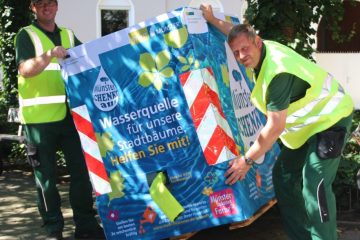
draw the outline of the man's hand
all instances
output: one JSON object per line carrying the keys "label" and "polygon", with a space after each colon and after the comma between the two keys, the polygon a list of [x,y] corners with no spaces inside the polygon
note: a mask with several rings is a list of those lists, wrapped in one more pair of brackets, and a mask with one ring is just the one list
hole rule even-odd
{"label": "man's hand", "polygon": [[200,7],[201,11],[202,10],[204,18],[210,23],[213,23],[215,19],[213,12],[212,6],[211,5],[207,5],[201,4]]}
{"label": "man's hand", "polygon": [[51,49],[47,52],[48,56],[52,58],[54,57],[59,58],[65,58],[67,54],[67,50],[63,47],[61,46],[57,46]]}
{"label": "man's hand", "polygon": [[245,158],[243,156],[233,159],[229,164],[229,169],[226,171],[225,176],[228,179],[224,182],[227,184],[231,185],[235,184],[238,180],[243,180],[251,167],[251,165],[249,165],[245,162]]}
{"label": "man's hand", "polygon": [[27,78],[35,76],[41,73],[49,64],[53,58],[65,58],[67,55],[67,50],[63,47],[61,46],[57,46],[45,52],[41,55],[27,60],[19,64],[18,70],[21,75]]}
{"label": "man's hand", "polygon": [[207,22],[213,25],[223,33],[226,35],[228,35],[230,31],[233,26],[231,23],[224,21],[215,17],[213,13],[213,10],[211,5],[205,5],[202,4],[201,3],[200,8],[202,11],[204,17]]}

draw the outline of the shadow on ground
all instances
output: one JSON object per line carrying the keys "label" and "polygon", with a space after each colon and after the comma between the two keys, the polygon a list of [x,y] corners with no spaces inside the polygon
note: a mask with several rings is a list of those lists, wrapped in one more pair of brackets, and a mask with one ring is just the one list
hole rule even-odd
{"label": "shadow on ground", "polygon": [[[46,235],[44,230],[41,226],[42,222],[38,213],[37,208],[35,195],[36,193],[34,181],[31,172],[26,172],[18,170],[4,171],[0,178],[0,240],[31,240],[44,239]],[[233,230],[229,230],[229,225],[224,225],[200,231],[190,238],[190,240],[216,240],[220,239],[231,240],[283,240],[287,239],[282,228],[279,215],[276,205],[249,226]],[[360,240],[360,214],[359,212],[347,217],[345,215],[339,223],[338,231],[339,233],[339,240]],[[58,185],[62,199],[62,209],[65,220],[64,238],[67,240],[73,239],[74,226],[72,219],[72,213],[68,198],[68,182],[62,182]]]}
{"label": "shadow on ground", "polygon": [[[18,170],[14,170],[10,171],[5,171],[0,177],[0,240],[10,240],[14,239],[29,240],[44,239],[46,235],[45,230],[41,227],[42,221],[37,209],[36,192],[34,181],[31,172],[25,172]],[[72,239],[73,232],[74,230],[72,218],[72,213],[68,198],[68,183],[63,183],[58,185],[58,186],[62,200],[62,209],[65,221],[64,236],[68,239]]]}

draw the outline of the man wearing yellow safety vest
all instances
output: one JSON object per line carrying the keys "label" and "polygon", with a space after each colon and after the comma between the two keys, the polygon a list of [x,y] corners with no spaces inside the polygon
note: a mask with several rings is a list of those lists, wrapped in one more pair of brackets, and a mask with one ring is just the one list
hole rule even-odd
{"label": "man wearing yellow safety vest", "polygon": [[256,107],[267,116],[267,122],[254,143],[245,154],[231,161],[226,175],[228,184],[233,184],[237,181],[243,179],[248,171],[258,158],[265,154],[279,137],[284,145],[273,169],[273,181],[278,204],[283,220],[285,229],[289,237],[294,240],[305,240],[312,239],[333,240],[337,239],[336,224],[336,206],[332,186],[340,160],[340,156],[350,131],[353,108],[353,102],[351,98],[331,75],[314,63],[304,58],[288,47],[272,41],[263,41],[249,24],[245,24],[234,26],[215,17],[210,5],[202,5],[201,9],[206,20],[227,35],[229,45],[232,50],[237,61],[247,68],[253,69],[255,77],[255,85],[251,95],[251,100]]}
{"label": "man wearing yellow safety vest", "polygon": [[64,221],[61,210],[61,201],[56,184],[56,160],[55,156],[58,149],[62,150],[66,159],[66,164],[70,174],[70,186],[69,193],[70,201],[73,211],[73,217],[75,225],[75,239],[105,239],[103,231],[96,219],[93,207],[92,189],[89,178],[79,139],[67,104],[64,84],[61,78],[60,67],[58,63],[58,58],[64,58],[67,54],[66,49],[81,44],[70,29],[58,27],[55,22],[55,18],[58,8],[58,0],[31,0],[30,8],[36,14],[36,21],[32,24],[21,29],[15,39],[16,57],[18,68],[18,83],[20,114],[21,123],[24,124],[28,148],[27,150],[29,162],[33,166],[38,195],[38,207],[48,235],[47,239],[63,239],[62,233],[64,225]]}

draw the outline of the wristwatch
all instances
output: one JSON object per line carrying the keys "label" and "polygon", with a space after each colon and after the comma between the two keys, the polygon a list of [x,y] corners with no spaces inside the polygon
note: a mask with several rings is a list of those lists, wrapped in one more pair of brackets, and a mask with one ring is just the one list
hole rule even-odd
{"label": "wristwatch", "polygon": [[252,165],[255,163],[254,160],[251,159],[251,158],[244,156],[244,159],[246,164],[251,166]]}

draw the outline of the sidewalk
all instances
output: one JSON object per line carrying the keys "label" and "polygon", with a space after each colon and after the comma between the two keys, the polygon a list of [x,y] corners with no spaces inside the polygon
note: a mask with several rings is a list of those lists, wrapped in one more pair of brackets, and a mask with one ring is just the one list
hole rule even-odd
{"label": "sidewalk", "polygon": [[[8,171],[10,172],[4,171],[0,178],[0,240],[30,240],[45,239],[46,235],[45,230],[41,227],[42,221],[37,209],[35,184],[30,172],[23,172],[18,170]],[[65,239],[73,239],[72,237],[74,230],[72,219],[72,213],[68,197],[68,184],[59,184],[60,193],[62,200],[63,212],[65,223],[64,235]]]}
{"label": "sidewalk", "polygon": [[[35,186],[31,173],[17,170],[11,171],[4,171],[0,178],[0,240],[31,240],[44,239],[46,235],[44,230],[41,227],[42,222],[38,213],[36,205],[35,192]],[[225,225],[201,231],[192,236],[189,240],[216,240],[220,239],[231,240],[287,240],[281,226],[279,215],[275,207],[274,207],[249,226],[242,228],[229,231],[229,225]],[[65,220],[64,236],[66,240],[72,240],[74,229],[72,219],[72,213],[68,198],[68,183],[60,183],[59,187],[62,199],[63,212]],[[356,223],[349,222],[345,224],[339,224],[338,228],[340,237],[339,240],[360,240],[360,217]]]}

